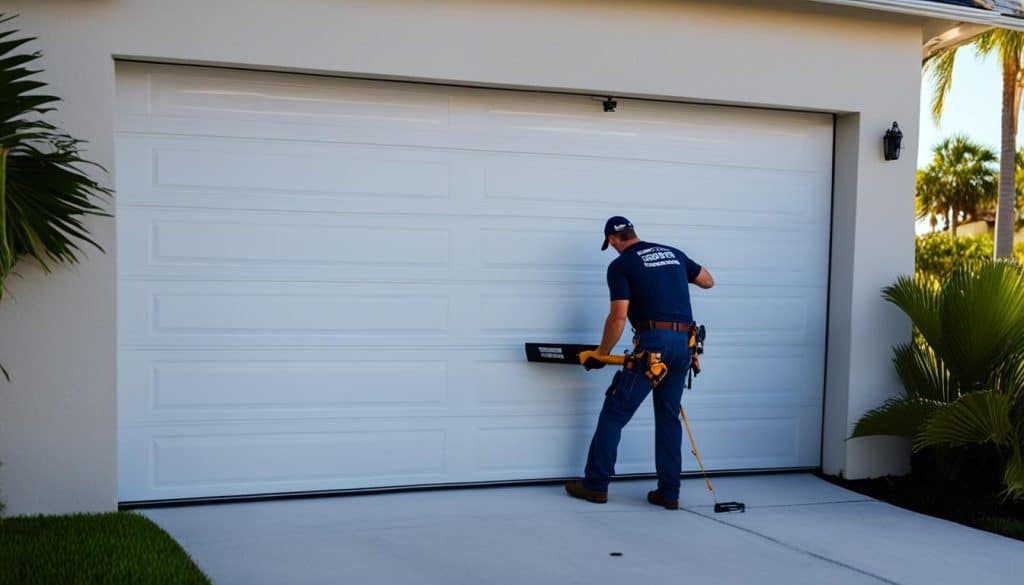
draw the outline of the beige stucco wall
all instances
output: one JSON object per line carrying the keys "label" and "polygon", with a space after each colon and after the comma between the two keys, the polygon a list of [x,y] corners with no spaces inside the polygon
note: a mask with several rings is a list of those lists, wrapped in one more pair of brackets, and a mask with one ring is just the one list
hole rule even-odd
{"label": "beige stucco wall", "polygon": [[[0,11],[22,14],[13,24],[39,39],[32,47],[44,51],[45,78],[65,101],[55,119],[72,134],[90,141],[89,157],[113,171],[114,57],[349,75],[423,79],[495,86],[554,89],[837,112],[836,190],[824,448],[824,470],[856,476],[896,467],[905,451],[889,449],[886,442],[845,442],[851,421],[898,389],[889,361],[891,346],[909,335],[909,324],[879,298],[880,288],[913,268],[913,189],[920,79],[921,24],[914,19],[803,3],[763,1],[436,0],[32,0],[0,2]],[[81,265],[46,276],[24,263],[0,309],[0,360],[13,372],[13,384],[0,383],[0,490],[10,514],[107,510],[116,507],[116,262],[115,219],[91,219],[88,224],[108,254],[90,251]],[[900,121],[908,147],[898,163],[881,160],[881,135],[894,119]]]}

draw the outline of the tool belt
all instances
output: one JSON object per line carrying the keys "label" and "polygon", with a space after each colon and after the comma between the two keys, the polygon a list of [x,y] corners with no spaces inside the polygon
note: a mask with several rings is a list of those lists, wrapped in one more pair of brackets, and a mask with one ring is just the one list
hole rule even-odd
{"label": "tool belt", "polygon": [[641,372],[650,380],[652,388],[656,388],[659,383],[664,380],[668,373],[668,367],[661,361],[661,352],[654,352],[639,350],[627,355],[624,362],[624,368],[636,371]]}
{"label": "tool belt", "polygon": [[[642,372],[651,382],[652,388],[656,388],[659,383],[668,375],[668,368],[662,361],[660,352],[654,352],[641,349],[638,345],[639,339],[634,337],[634,352],[625,356],[624,367],[635,371]],[[689,334],[688,345],[690,350],[691,360],[686,387],[692,388],[692,378],[701,372],[699,356],[703,353],[706,331],[704,325],[651,321],[652,328],[680,330],[673,327],[685,325]],[[640,329],[640,324],[636,325],[637,332],[646,329]],[[656,325],[669,325],[661,327]]]}
{"label": "tool belt", "polygon": [[657,321],[649,320],[635,323],[633,326],[634,331],[638,332],[647,331],[653,329],[657,329],[670,330],[678,332],[689,332],[695,324],[687,322]]}

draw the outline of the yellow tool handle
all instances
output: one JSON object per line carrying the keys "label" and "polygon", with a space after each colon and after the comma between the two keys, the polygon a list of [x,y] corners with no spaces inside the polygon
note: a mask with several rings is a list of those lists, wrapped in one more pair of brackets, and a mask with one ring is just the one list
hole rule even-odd
{"label": "yellow tool handle", "polygon": [[691,451],[698,463],[702,472],[707,488],[710,493],[714,494],[712,486],[708,478],[698,451],[695,442],[685,411],[681,405],[680,408],[680,414],[683,420],[688,436],[691,447]]}
{"label": "yellow tool handle", "polygon": [[612,355],[608,354],[604,355],[600,355],[594,350],[580,352],[579,359],[580,364],[582,364],[588,359],[592,357],[603,363],[610,365],[623,365],[625,362],[625,356],[621,355]]}

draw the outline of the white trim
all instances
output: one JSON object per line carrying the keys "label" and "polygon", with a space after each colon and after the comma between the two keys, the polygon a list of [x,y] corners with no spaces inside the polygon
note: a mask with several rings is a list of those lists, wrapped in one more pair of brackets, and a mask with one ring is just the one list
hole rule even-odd
{"label": "white trim", "polygon": [[989,25],[995,27],[1024,31],[1024,18],[1018,18],[1004,15],[996,11],[979,8],[969,8],[924,0],[810,0],[815,2],[912,15]]}

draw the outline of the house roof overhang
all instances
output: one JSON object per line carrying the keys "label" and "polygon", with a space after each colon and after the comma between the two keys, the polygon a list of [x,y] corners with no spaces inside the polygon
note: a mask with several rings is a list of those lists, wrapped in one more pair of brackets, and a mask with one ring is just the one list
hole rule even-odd
{"label": "house roof overhang", "polygon": [[810,0],[819,3],[851,7],[920,17],[926,19],[922,41],[922,60],[926,60],[940,50],[961,45],[989,29],[1000,28],[1024,32],[1024,5],[1014,9],[1007,0]]}
{"label": "house roof overhang", "polygon": [[1024,31],[1024,8],[1012,12],[1008,2],[997,0],[977,0],[958,2],[951,2],[936,0],[810,0],[820,3],[862,8],[872,10],[947,20],[957,22],[985,25],[992,27]]}

